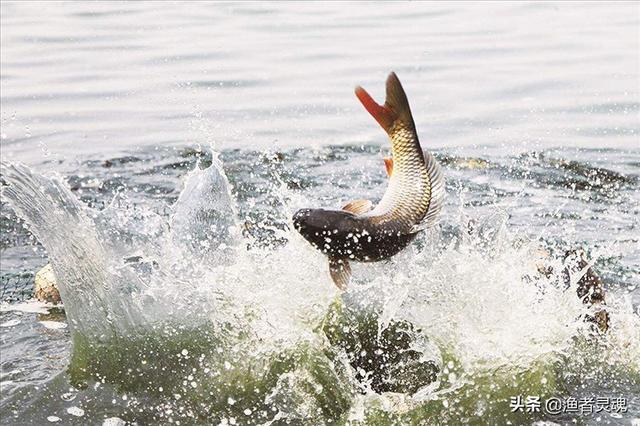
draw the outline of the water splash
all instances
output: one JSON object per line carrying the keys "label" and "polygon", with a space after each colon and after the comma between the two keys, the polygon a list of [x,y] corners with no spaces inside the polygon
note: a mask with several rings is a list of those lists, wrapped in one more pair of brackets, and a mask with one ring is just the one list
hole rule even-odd
{"label": "water splash", "polygon": [[[91,219],[84,208],[59,177],[47,178],[33,173],[24,165],[3,165],[2,174],[10,185],[2,191],[16,211],[30,226],[33,233],[47,249],[53,269],[61,284],[59,289],[63,300],[67,303],[72,329],[98,337],[113,337],[121,330],[129,330],[137,325],[139,317],[138,312],[133,312],[130,304],[124,303],[119,291],[127,292],[127,287],[136,284],[137,278],[113,263],[115,256],[109,252]],[[112,273],[117,269],[121,269],[119,274]]]}
{"label": "water splash", "polygon": [[[609,334],[593,344],[588,325],[579,319],[589,311],[575,296],[575,285],[567,290],[559,274],[540,274],[541,265],[562,272],[562,257],[539,257],[540,243],[508,231],[505,212],[496,208],[492,214],[469,218],[462,208],[459,223],[443,232],[431,231],[390,262],[354,266],[355,284],[343,298],[338,298],[327,276],[325,260],[285,225],[270,230],[286,243],[272,247],[254,246],[241,234],[234,201],[221,163],[214,157],[211,166],[189,172],[169,219],[144,208],[132,213],[122,195],[99,213],[81,204],[59,177],[43,177],[20,165],[3,165],[4,195],[47,250],[58,280],[74,342],[70,376],[79,388],[94,380],[110,383],[119,390],[155,401],[146,408],[148,418],[159,420],[190,418],[205,421],[239,419],[246,423],[300,421],[314,416],[320,423],[339,420],[369,423],[387,419],[522,419],[508,410],[508,397],[528,392],[550,395],[565,391],[572,378],[604,369],[607,374],[619,370],[635,381],[640,370],[640,322],[628,299],[612,297],[608,300],[613,326]],[[359,374],[344,346],[336,345],[323,326],[336,306],[353,304],[378,313],[372,335],[381,338],[396,324],[408,323],[414,328],[409,350],[418,354],[415,362],[429,361],[438,368],[437,381],[401,394],[375,390],[370,371]],[[272,192],[286,213],[310,202],[279,179]],[[347,322],[341,331],[347,338],[361,325]],[[581,371],[585,359],[597,360],[607,357],[608,364],[596,363]]]}

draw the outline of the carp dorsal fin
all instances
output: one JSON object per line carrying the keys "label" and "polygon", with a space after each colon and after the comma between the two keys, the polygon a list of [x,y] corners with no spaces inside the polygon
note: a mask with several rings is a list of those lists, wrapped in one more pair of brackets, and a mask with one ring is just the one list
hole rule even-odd
{"label": "carp dorsal fin", "polygon": [[425,163],[430,182],[430,200],[428,209],[423,219],[413,227],[412,232],[417,232],[433,226],[438,223],[441,210],[444,204],[445,196],[445,182],[441,167],[433,155],[425,151],[424,155]]}
{"label": "carp dorsal fin", "polygon": [[388,134],[393,127],[394,123],[398,120],[402,121],[415,135],[415,125],[407,98],[403,88],[396,74],[392,71],[388,77],[386,83],[386,97],[384,105],[379,105],[362,87],[357,86],[355,90],[356,95],[366,109],[376,120]]}
{"label": "carp dorsal fin", "polygon": [[393,172],[393,161],[392,157],[385,157],[383,158],[387,174],[388,177],[391,177]]}
{"label": "carp dorsal fin", "polygon": [[344,291],[347,287],[350,280],[351,274],[351,268],[348,260],[346,259],[329,258],[329,264],[330,274],[332,279],[334,283],[339,289]]}
{"label": "carp dorsal fin", "polygon": [[370,200],[364,199],[358,199],[360,200],[355,200],[348,203],[342,207],[342,210],[347,211],[356,215],[365,213],[369,211],[373,208],[373,204]]}

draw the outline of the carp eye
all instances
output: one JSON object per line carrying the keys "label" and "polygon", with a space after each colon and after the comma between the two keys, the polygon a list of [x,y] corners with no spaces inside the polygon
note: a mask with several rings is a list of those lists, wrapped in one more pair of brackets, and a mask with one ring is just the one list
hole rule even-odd
{"label": "carp eye", "polygon": [[301,209],[296,212],[293,217],[293,221],[294,227],[299,230],[300,230],[306,221],[306,220],[310,215],[312,210],[308,209]]}

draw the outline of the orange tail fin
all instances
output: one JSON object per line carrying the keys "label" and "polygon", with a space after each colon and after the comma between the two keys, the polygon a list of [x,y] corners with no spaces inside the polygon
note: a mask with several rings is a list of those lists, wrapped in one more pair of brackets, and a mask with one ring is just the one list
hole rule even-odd
{"label": "orange tail fin", "polygon": [[362,87],[357,86],[355,90],[355,94],[366,109],[388,134],[396,120],[400,120],[407,126],[415,132],[415,126],[407,98],[403,88],[396,74],[392,72],[388,77],[386,83],[386,99],[384,105],[379,105]]}
{"label": "orange tail fin", "polygon": [[380,105],[370,96],[367,91],[358,85],[355,90],[356,95],[364,107],[381,126],[387,133],[391,128],[396,118],[395,114],[385,106]]}

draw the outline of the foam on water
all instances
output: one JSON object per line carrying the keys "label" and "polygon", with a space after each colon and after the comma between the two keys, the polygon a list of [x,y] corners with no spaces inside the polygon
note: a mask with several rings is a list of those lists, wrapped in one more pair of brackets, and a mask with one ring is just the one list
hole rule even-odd
{"label": "foam on water", "polygon": [[[386,263],[354,265],[354,284],[345,297],[381,308],[378,335],[394,321],[407,321],[421,330],[412,347],[440,368],[438,379],[414,394],[376,394],[364,383],[359,384],[343,353],[330,345],[319,327],[338,294],[328,279],[326,260],[291,230],[272,230],[284,244],[270,247],[254,246],[236,221],[236,207],[221,163],[215,156],[212,165],[189,173],[169,219],[148,211],[128,211],[115,202],[99,213],[85,206],[71,192],[59,177],[43,177],[20,165],[3,164],[4,195],[46,249],[58,281],[74,343],[70,372],[77,387],[94,381],[110,383],[121,391],[156,399],[145,408],[153,419],[193,418],[223,421],[240,416],[247,422],[293,420],[319,416],[319,423],[341,419],[357,423],[395,416],[396,420],[484,416],[484,420],[511,418],[505,398],[528,391],[552,394],[566,388],[567,373],[590,376],[596,371],[621,371],[634,382],[640,371],[640,319],[627,298],[611,295],[607,301],[613,327],[607,335],[595,339],[592,328],[581,319],[590,311],[576,296],[576,276],[567,290],[560,274],[564,267],[561,256],[540,256],[540,242],[513,233],[506,227],[506,212],[497,207],[491,216],[469,217],[461,206],[457,228],[443,232],[438,228],[423,234],[415,245]],[[308,201],[283,185],[272,190],[287,215]],[[584,371],[579,363],[588,359],[598,361]],[[541,263],[555,272],[548,276],[539,272]]]}

